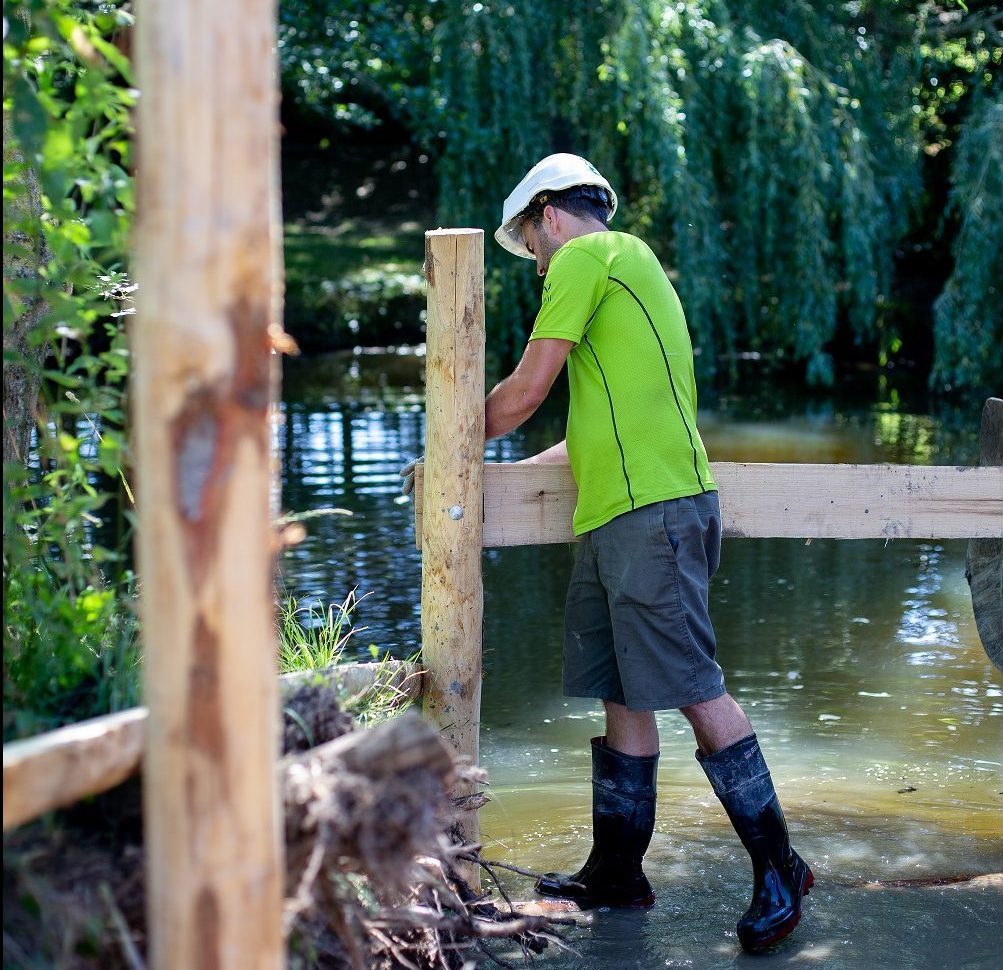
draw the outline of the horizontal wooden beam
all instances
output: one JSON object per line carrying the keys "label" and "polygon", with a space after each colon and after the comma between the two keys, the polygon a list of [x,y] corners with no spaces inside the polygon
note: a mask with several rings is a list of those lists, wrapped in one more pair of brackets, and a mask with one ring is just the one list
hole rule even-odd
{"label": "horizontal wooden beam", "polygon": [[134,708],[122,712],[85,721],[25,740],[3,745],[3,830],[19,825],[47,811],[65,806],[118,785],[137,771],[141,761],[148,713],[146,708]]}
{"label": "horizontal wooden beam", "polygon": [[[3,746],[3,830],[22,824],[51,810],[70,805],[86,797],[107,791],[139,771],[145,746],[148,711],[144,706],[88,720]],[[387,683],[408,700],[415,701],[421,693],[421,673],[414,664],[401,661],[387,661],[380,663],[342,664],[329,668],[286,675],[280,678],[280,693],[284,698],[306,683],[329,682],[345,694],[358,694],[378,682]]]}
{"label": "horizontal wooden beam", "polygon": [[[724,536],[745,537],[931,539],[995,537],[1003,536],[1003,469],[986,467],[890,465],[712,463],[711,468],[720,489]],[[571,524],[578,491],[568,465],[487,464],[484,469],[483,545],[487,547],[574,542]],[[422,497],[422,466],[418,466],[415,484],[416,540],[420,549]]]}

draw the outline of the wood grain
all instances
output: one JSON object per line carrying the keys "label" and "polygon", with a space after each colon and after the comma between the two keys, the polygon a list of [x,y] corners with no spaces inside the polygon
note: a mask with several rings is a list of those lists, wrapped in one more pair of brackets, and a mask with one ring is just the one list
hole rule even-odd
{"label": "wood grain", "polygon": [[127,779],[139,769],[145,737],[146,708],[134,708],[120,713],[88,720],[25,740],[5,744],[3,748],[3,830],[25,823],[47,811],[72,804],[81,799],[107,790]]}
{"label": "wood grain", "polygon": [[[423,713],[460,756],[476,764],[479,756],[483,599],[481,566],[484,423],[484,346],[483,231],[460,229],[426,232],[426,268],[428,287],[426,382],[426,446],[422,496],[423,546],[421,605],[424,678]],[[472,811],[461,818],[464,837],[473,843],[478,840],[477,815]],[[463,875],[479,885],[479,869],[467,866]]]}
{"label": "wood grain", "polygon": [[149,710],[144,768],[149,958],[151,968],[277,968],[284,964],[281,916],[283,871],[275,766],[278,751],[276,651],[272,604],[269,410],[272,387],[270,331],[279,325],[281,283],[278,202],[278,99],[274,0],[151,0],[138,6],[136,63],[139,74],[136,255],[137,313],[133,335],[139,526],[139,573],[142,577],[145,697]]}
{"label": "wood grain", "polygon": [[[710,466],[718,483],[725,537],[863,538],[941,538],[998,537],[1003,534],[1003,468],[931,466],[714,463]],[[484,468],[483,546],[487,547],[575,541],[571,525],[578,490],[568,465],[486,464]],[[415,488],[415,535],[421,549],[423,470],[419,465]]]}

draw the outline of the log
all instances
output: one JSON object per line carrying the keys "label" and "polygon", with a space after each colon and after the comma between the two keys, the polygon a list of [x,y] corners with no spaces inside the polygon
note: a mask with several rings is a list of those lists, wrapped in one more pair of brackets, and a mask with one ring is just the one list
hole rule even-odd
{"label": "log", "polygon": [[[966,561],[966,578],[970,587],[976,624],[980,639],[989,658],[998,669],[1003,670],[1003,537],[980,537],[969,540]],[[982,413],[980,432],[980,465],[1003,471],[1003,399],[991,398],[986,401]],[[1003,485],[998,493],[1003,496]]]}
{"label": "log", "polygon": [[[425,268],[428,285],[426,380],[426,439],[422,509],[422,660],[426,671],[423,702],[424,714],[459,755],[476,765],[479,755],[483,597],[481,564],[484,425],[484,346],[483,231],[467,229],[427,231]],[[477,812],[469,811],[461,819],[462,836],[471,842],[478,842]],[[479,889],[479,870],[469,864],[461,875]],[[472,792],[461,783],[455,794],[463,796]]]}
{"label": "log", "polygon": [[[140,770],[146,740],[148,712],[143,706],[114,714],[98,717],[3,746],[4,831],[32,820],[45,813],[111,789]],[[362,693],[379,679],[386,679],[401,692],[402,700],[415,701],[421,694],[421,670],[402,660],[380,663],[343,664],[330,668],[283,675],[279,680],[279,692],[284,699],[306,683],[331,683],[348,695]]]}
{"label": "log", "polygon": [[401,701],[415,701],[420,698],[424,673],[416,664],[398,660],[390,660],[379,662],[337,664],[330,667],[290,673],[280,676],[280,694],[285,698],[304,685],[321,683],[333,686],[343,695],[357,695],[369,690],[378,682],[387,688],[399,692]]}
{"label": "log", "polygon": [[28,821],[47,811],[72,804],[81,799],[104,791],[124,781],[138,770],[142,756],[147,712],[145,708],[135,708],[111,715],[92,719],[29,739],[5,744],[3,750],[3,831]]}
{"label": "log", "polygon": [[[862,539],[999,537],[1003,532],[1003,467],[720,463],[710,465],[720,490],[724,536]],[[510,463],[484,465],[483,547],[573,542],[572,519],[578,492],[569,466]],[[415,534],[419,550],[428,536],[422,513],[427,469],[417,466],[415,484]]]}
{"label": "log", "polygon": [[416,715],[408,713],[369,729],[353,731],[301,754],[290,755],[278,762],[280,771],[285,777],[290,771],[294,773],[312,763],[325,765],[325,771],[335,767],[375,779],[397,775],[419,768],[426,768],[444,779],[452,771],[454,762],[448,747],[433,728]]}
{"label": "log", "polygon": [[404,892],[409,886],[416,856],[435,853],[449,816],[448,791],[454,764],[450,750],[435,728],[416,714],[409,713],[366,730],[351,732],[302,753],[288,756],[280,762],[278,772],[285,800],[285,824],[290,890],[296,912],[313,908],[314,885],[334,873],[348,871],[365,873],[373,879],[373,889],[380,893]]}

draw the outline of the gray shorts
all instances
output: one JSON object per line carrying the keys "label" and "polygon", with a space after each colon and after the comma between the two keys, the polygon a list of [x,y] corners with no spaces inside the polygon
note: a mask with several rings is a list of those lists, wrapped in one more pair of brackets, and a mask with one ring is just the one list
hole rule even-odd
{"label": "gray shorts", "polygon": [[581,538],[566,601],[563,689],[566,696],[602,698],[638,710],[676,709],[716,698],[725,692],[723,673],[716,661],[716,640],[708,609],[708,585],[720,562],[721,521],[716,491],[645,506],[620,515]]}

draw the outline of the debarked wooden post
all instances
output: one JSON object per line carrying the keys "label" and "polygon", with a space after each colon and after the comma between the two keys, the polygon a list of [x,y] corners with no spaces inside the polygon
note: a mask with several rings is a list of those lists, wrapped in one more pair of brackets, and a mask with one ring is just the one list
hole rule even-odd
{"label": "debarked wooden post", "polygon": [[[428,285],[426,380],[426,440],[422,500],[422,626],[423,666],[426,670],[423,713],[460,756],[476,765],[479,754],[483,610],[482,549],[484,414],[484,322],[483,231],[470,229],[451,229],[426,232],[425,272]],[[478,840],[477,814],[475,809],[460,817],[463,836],[472,843]],[[463,875],[479,887],[479,869],[469,865]],[[453,795],[472,794],[469,787]]]}
{"label": "debarked wooden post", "polygon": [[140,574],[143,578],[144,689],[148,708],[143,759],[149,965],[154,970],[204,969],[277,970],[286,963],[282,927],[283,861],[276,763],[278,752],[278,680],[273,609],[270,434],[268,416],[272,386],[271,334],[278,325],[281,286],[278,190],[278,103],[275,0],[152,0],[138,5],[136,62],[139,70],[136,259],[138,290],[132,389],[136,423]]}

